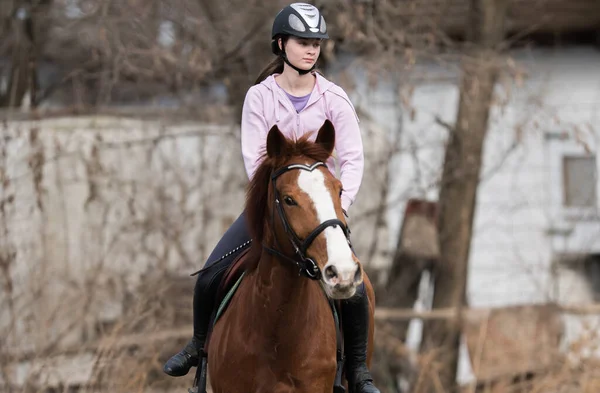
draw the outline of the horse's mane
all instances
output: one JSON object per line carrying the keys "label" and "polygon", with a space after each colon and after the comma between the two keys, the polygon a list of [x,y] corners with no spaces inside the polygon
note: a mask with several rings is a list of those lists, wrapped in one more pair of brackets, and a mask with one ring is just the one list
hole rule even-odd
{"label": "horse's mane", "polygon": [[283,166],[294,158],[306,157],[315,161],[319,161],[326,162],[330,155],[328,151],[320,145],[308,140],[309,135],[306,135],[295,141],[288,140],[281,153],[276,157],[270,157],[264,152],[261,157],[261,162],[254,174],[247,188],[245,210],[248,228],[252,239],[252,243],[251,256],[248,267],[251,269],[257,266],[266,232],[269,228],[269,202],[268,198],[271,179],[271,174],[277,169]]}

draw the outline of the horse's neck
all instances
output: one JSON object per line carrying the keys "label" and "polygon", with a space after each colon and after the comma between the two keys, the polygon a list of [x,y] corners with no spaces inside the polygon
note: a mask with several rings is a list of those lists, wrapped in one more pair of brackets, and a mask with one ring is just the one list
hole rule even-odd
{"label": "horse's neck", "polygon": [[311,323],[313,318],[318,318],[318,313],[310,312],[309,308],[319,304],[326,299],[318,283],[300,275],[297,267],[288,261],[281,261],[264,251],[258,266],[255,289],[258,302],[270,312],[270,317],[264,322],[272,327],[280,321],[285,320],[290,314],[294,314],[294,319],[300,323]]}
{"label": "horse's neck", "polygon": [[299,272],[296,266],[287,261],[280,261],[275,256],[263,251],[258,267],[258,276],[257,289],[259,289],[259,293],[274,302],[287,302],[291,296],[292,293],[299,290],[302,291],[307,289],[308,280],[304,279],[299,276]]}

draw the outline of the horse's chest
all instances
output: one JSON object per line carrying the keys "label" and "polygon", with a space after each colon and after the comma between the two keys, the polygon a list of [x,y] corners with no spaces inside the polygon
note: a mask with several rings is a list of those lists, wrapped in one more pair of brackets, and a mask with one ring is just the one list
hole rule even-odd
{"label": "horse's chest", "polygon": [[[312,381],[312,388],[307,387],[306,391],[315,392],[321,391],[320,389],[314,390],[314,384],[321,385],[326,389],[332,386],[336,368],[336,337],[332,319],[328,327],[325,321],[314,323],[310,328],[289,324],[284,328],[271,331],[269,335],[265,330],[249,330],[242,341],[237,343],[232,340],[225,340],[222,344],[228,347],[236,347],[235,357],[229,360],[229,367],[245,371],[237,376],[237,380],[231,383],[252,386],[257,383],[263,387],[257,387],[256,391],[286,391],[284,387],[290,387],[292,392],[303,392],[306,381]],[[241,381],[247,377],[247,381]]]}
{"label": "horse's chest", "polygon": [[[321,292],[316,292],[319,296],[310,299],[305,293],[295,293],[298,304],[286,302],[274,303],[260,302],[240,304],[250,298],[238,295],[233,300],[229,310],[220,321],[210,345],[209,370],[212,366],[211,378],[216,393],[243,392],[292,392],[297,393],[332,392],[336,368],[336,335],[334,319],[326,299]],[[253,310],[249,314],[240,310]],[[309,311],[307,305],[312,306]]]}

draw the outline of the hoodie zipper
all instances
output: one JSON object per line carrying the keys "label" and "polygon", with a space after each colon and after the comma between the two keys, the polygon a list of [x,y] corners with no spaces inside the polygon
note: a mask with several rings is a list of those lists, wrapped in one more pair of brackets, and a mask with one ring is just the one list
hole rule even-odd
{"label": "hoodie zipper", "polygon": [[285,93],[280,87],[276,87],[278,88],[278,94],[280,98],[278,101],[282,101],[281,100],[283,96],[283,100],[287,103],[283,106],[287,106],[291,109],[296,113],[296,128],[294,131],[294,136],[298,139],[300,120],[299,114],[296,110],[293,104],[289,98]]}
{"label": "hoodie zipper", "polygon": [[[308,107],[313,105],[319,101],[324,93],[319,91],[318,95],[314,101],[309,103],[299,112],[297,112],[293,104],[289,98],[285,93],[281,87],[280,87],[273,81],[275,87],[279,91],[277,92],[280,97],[283,96],[284,101],[286,101],[288,106],[296,113],[296,126],[295,135],[297,139],[300,134],[300,114],[305,111]],[[318,87],[315,88],[319,90]],[[310,102],[310,99],[312,96],[309,99]]]}
{"label": "hoodie zipper", "polygon": [[300,128],[300,115],[305,109],[319,101],[319,99],[322,97],[318,97],[315,101],[311,103],[306,105],[300,112],[297,112],[293,104],[289,98],[285,93],[279,86],[278,89],[278,94],[283,97],[287,104],[286,105],[290,107],[295,113],[296,121],[296,128],[294,133],[296,138],[297,138],[301,135]]}

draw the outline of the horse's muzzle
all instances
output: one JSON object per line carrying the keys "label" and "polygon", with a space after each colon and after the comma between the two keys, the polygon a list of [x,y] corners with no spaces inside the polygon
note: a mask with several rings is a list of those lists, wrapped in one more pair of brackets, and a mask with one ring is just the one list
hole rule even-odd
{"label": "horse's muzzle", "polygon": [[325,266],[323,270],[323,280],[326,286],[328,292],[332,298],[341,299],[352,297],[356,291],[356,288],[363,282],[362,269],[360,264],[355,261],[352,263],[340,264],[330,263]]}

